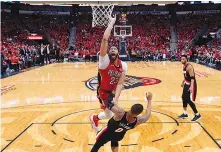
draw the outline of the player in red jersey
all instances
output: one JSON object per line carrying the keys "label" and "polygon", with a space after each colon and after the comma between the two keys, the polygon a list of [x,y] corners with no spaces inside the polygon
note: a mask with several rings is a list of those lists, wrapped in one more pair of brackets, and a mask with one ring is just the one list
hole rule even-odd
{"label": "player in red jersey", "polygon": [[116,20],[116,16],[112,18],[110,15],[110,22],[106,30],[105,30],[101,44],[100,52],[99,56],[98,73],[98,81],[97,96],[100,102],[101,106],[101,107],[104,111],[100,113],[97,115],[91,115],[90,118],[91,123],[93,130],[94,128],[97,132],[100,131],[100,130],[98,126],[98,121],[102,119],[106,119],[110,118],[114,115],[113,114],[107,107],[107,100],[113,100],[114,103],[117,104],[123,85],[125,78],[125,74],[127,70],[127,64],[119,59],[119,52],[116,46],[111,46],[109,50],[109,52],[107,52],[108,48],[108,40],[110,36],[111,32]]}

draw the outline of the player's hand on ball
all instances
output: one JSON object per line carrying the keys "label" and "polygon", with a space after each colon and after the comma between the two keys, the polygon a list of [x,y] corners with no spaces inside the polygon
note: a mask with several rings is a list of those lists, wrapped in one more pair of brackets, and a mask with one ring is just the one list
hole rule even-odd
{"label": "player's hand on ball", "polygon": [[153,93],[150,92],[146,93],[146,97],[147,101],[151,101],[152,99],[152,94]]}

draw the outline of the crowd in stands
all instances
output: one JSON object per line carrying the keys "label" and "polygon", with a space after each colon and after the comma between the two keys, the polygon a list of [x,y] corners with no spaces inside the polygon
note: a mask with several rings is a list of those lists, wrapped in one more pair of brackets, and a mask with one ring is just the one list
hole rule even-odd
{"label": "crowd in stands", "polygon": [[[192,57],[196,63],[198,63],[221,70],[221,46],[220,48],[218,47],[208,47],[204,46],[198,47],[200,46],[195,46],[194,48],[193,46],[194,54],[192,54]],[[218,44],[221,45],[221,43]],[[219,41],[220,43],[220,40]]]}
{"label": "crowd in stands", "polygon": [[220,13],[216,13],[214,14],[196,14],[178,15],[177,33],[178,35],[178,52],[181,52],[186,51],[189,55],[191,60],[198,63],[219,69],[221,69],[221,65],[220,67],[221,61],[221,44],[219,39],[214,39],[212,42],[202,46],[195,45],[191,47],[188,49],[185,48],[190,45],[194,38],[200,31],[203,27],[208,26],[207,32],[203,35],[207,35],[211,32],[217,31],[221,26],[221,20]]}
{"label": "crowd in stands", "polygon": [[219,26],[221,27],[221,20],[220,13],[215,13],[217,14],[193,14],[177,15],[177,25],[178,43],[178,48],[183,48],[189,44],[200,30],[201,29],[206,25],[210,26],[209,27],[207,31],[207,34],[213,31],[213,29]]}
{"label": "crowd in stands", "polygon": [[49,43],[48,45],[42,45],[44,44],[38,45],[28,45],[15,43],[12,41],[7,43],[3,42],[1,45],[1,76],[5,76],[22,71],[24,71],[28,68],[38,65],[44,65],[49,64],[56,61],[58,62],[63,60],[63,55],[61,54],[59,49],[54,47],[49,47]]}
{"label": "crowd in stands", "polygon": [[[160,50],[164,50],[168,48],[169,48],[169,34],[170,36],[169,27],[169,21],[167,17],[163,16],[144,15],[138,14],[129,14],[128,17],[129,25],[132,25],[133,29],[133,35],[132,37],[128,37],[126,38],[128,50],[132,52],[138,52],[144,49],[148,49],[153,52],[157,49]],[[94,53],[95,55],[99,50],[100,44],[105,28],[103,27],[97,27],[91,28],[91,22],[82,22],[85,24],[79,24],[77,27],[77,33],[75,46],[76,50],[80,50],[78,49],[89,51]],[[118,47],[119,45],[119,38],[114,37],[114,36],[113,32],[108,43],[111,45],[114,45]]]}
{"label": "crowd in stands", "polygon": [[[91,27],[91,18],[89,21],[88,16],[83,15],[79,17],[79,21],[76,27],[76,39],[74,47],[70,49],[68,48],[69,32],[69,20],[64,17],[41,15],[20,16],[20,20],[15,18],[9,13],[6,14],[2,13],[2,19],[1,28],[2,37],[0,46],[1,48],[1,54],[2,76],[8,72],[22,70],[32,66],[48,64],[53,59],[59,60],[64,58],[65,52],[68,50],[68,60],[71,61],[82,59],[93,61],[99,51],[101,41],[105,28],[106,27]],[[206,15],[195,15],[191,14],[185,15],[178,15],[177,31],[178,37],[178,50],[175,52],[170,51],[169,47],[170,43],[170,23],[168,15],[150,15],[134,14],[127,14],[128,25],[132,25],[132,37],[127,37],[127,54],[130,59],[136,58],[136,60],[155,61],[159,61],[168,60],[175,61],[179,60],[182,53],[187,52],[191,61],[203,64],[220,69],[221,54],[220,53],[221,44],[220,40],[213,40],[210,45],[196,46],[186,48],[202,27],[206,22],[210,24],[208,32],[212,31],[216,27],[220,25],[221,21],[220,14]],[[48,34],[52,41],[56,41],[57,46],[51,45],[42,45],[36,42],[27,40],[28,30],[35,31],[40,31]],[[114,33],[113,32],[108,42],[110,46],[114,45],[119,48],[119,38],[114,37]]]}
{"label": "crowd in stands", "polygon": [[[167,60],[176,61],[180,60],[181,54],[185,52],[189,54],[190,60],[213,67],[220,68],[220,49],[217,47],[221,45],[220,40],[212,42],[212,46],[205,46],[201,47],[195,46],[188,48],[189,45],[194,37],[198,34],[200,29],[202,29],[205,24],[209,23],[209,27],[207,33],[211,32],[215,28],[221,23],[220,13],[215,14],[197,15],[192,14],[182,15],[178,15],[177,31],[178,39],[178,50],[175,52],[170,51],[169,47],[170,37],[170,33],[169,20],[168,16],[163,15],[159,15],[155,16],[153,15],[131,14],[127,15],[128,22],[127,24],[133,26],[133,37],[126,37],[127,45],[127,53],[130,59],[135,58],[135,60],[147,60],[158,61]],[[81,23],[77,27],[77,34],[75,46],[76,48],[73,52],[71,56],[76,58],[76,52],[78,53],[80,58],[84,56],[84,52],[89,52],[89,54],[94,55],[99,51],[100,44],[105,28],[99,27],[91,28],[90,20],[86,20],[82,18]],[[113,32],[110,41],[110,45],[119,46],[119,38],[113,38]],[[212,48],[213,52],[210,52]],[[200,48],[204,48],[203,50]]]}
{"label": "crowd in stands", "polygon": [[127,38],[128,44],[128,51],[134,52],[137,53],[141,52],[143,50],[147,50],[153,53],[157,51],[163,51],[169,48],[169,37],[170,33],[169,28],[169,20],[167,16],[163,15],[155,16],[151,15],[131,14],[129,15],[128,16],[128,24],[133,26],[133,36]]}
{"label": "crowd in stands", "polygon": [[[68,37],[67,26],[63,26],[63,24],[60,24],[61,20],[57,22],[51,19],[46,21],[47,16],[42,16],[42,18],[33,18],[33,16],[26,17],[23,21],[28,23],[26,25],[32,28],[24,28],[20,22],[18,18],[13,17],[10,13],[6,13],[2,13],[1,31],[2,35],[1,36],[1,41],[0,45],[1,49],[1,77],[13,74],[31,67],[37,65],[44,65],[49,63],[54,60],[59,61],[63,60],[64,56],[64,52],[67,47],[68,41]],[[58,45],[52,44],[50,46],[41,44],[37,42],[26,39],[30,29],[34,31],[41,29],[45,30],[51,38],[51,40],[56,39]]]}
{"label": "crowd in stands", "polygon": [[28,16],[24,15],[26,16],[21,16],[21,18],[26,25],[27,25],[30,30],[35,31],[39,31],[42,33],[47,33],[50,37],[52,41],[57,41],[58,45],[60,46],[61,50],[66,50],[68,46],[68,38],[69,28],[68,30],[69,21],[65,15],[65,17],[59,16],[38,15],[32,15]]}

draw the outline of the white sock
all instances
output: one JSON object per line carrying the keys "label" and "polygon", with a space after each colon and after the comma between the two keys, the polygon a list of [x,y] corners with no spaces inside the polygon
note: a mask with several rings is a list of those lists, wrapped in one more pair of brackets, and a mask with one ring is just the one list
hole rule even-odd
{"label": "white sock", "polygon": [[186,115],[187,113],[187,111],[185,109],[183,113]]}
{"label": "white sock", "polygon": [[194,114],[197,116],[199,116],[199,113]]}
{"label": "white sock", "polygon": [[98,119],[102,120],[103,119],[108,119],[112,117],[114,115],[113,112],[106,108],[107,109],[103,110],[105,111],[98,114]]}
{"label": "white sock", "polygon": [[98,119],[102,120],[103,119],[107,119],[107,116],[105,112],[102,112],[98,114]]}

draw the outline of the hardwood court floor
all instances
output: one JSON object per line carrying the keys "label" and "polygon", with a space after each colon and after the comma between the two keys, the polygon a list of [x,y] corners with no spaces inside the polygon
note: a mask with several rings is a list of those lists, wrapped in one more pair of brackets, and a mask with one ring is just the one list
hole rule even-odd
{"label": "hardwood court floor", "polygon": [[[1,80],[2,85],[1,108],[1,150],[8,152],[89,152],[95,141],[96,134],[91,128],[88,117],[92,113],[97,113],[100,111],[98,102],[96,96],[96,91],[92,91],[96,86],[97,63],[59,63],[49,65],[6,78]],[[145,92],[151,91],[153,94],[152,115],[149,121],[133,130],[129,131],[121,143],[120,152],[221,152],[221,142],[221,72],[199,65],[193,63],[195,69],[198,86],[197,101],[197,106],[203,118],[198,122],[190,122],[193,116],[192,112],[189,107],[188,112],[191,117],[187,120],[177,120],[176,117],[182,113],[182,106],[181,97],[182,89],[180,85],[183,79],[181,62],[138,62],[130,63],[129,61],[128,66],[127,80],[125,84],[125,90],[123,90],[120,98],[119,105],[127,109],[135,103],[141,103],[146,107],[145,97]],[[107,144],[99,151],[104,152],[110,152],[110,144]],[[103,121],[101,126],[105,126],[107,120]]]}

